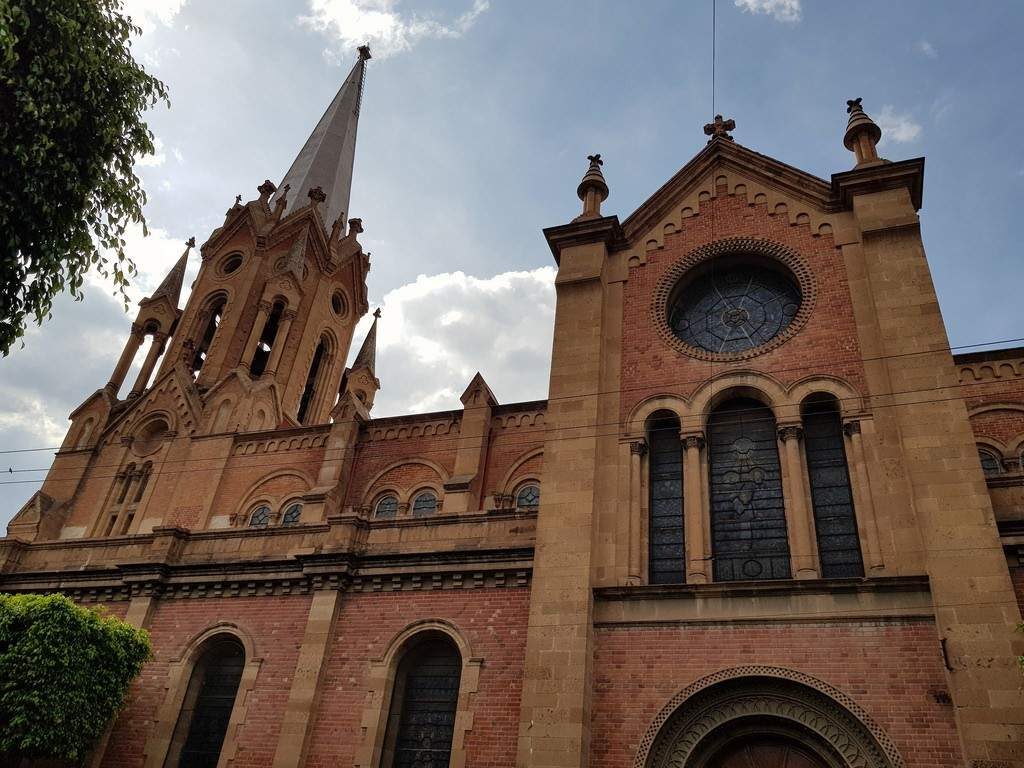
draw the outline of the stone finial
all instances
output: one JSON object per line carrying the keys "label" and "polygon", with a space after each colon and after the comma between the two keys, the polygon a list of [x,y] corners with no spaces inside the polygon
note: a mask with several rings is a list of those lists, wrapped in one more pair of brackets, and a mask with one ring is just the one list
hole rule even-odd
{"label": "stone finial", "polygon": [[241,194],[237,194],[234,202],[234,206],[239,207],[241,204],[242,196]]}
{"label": "stone finial", "polygon": [[600,154],[588,155],[589,166],[577,189],[577,195],[583,203],[583,210],[581,214],[576,220],[596,218],[601,216],[601,204],[608,196],[609,190],[602,173],[601,168],[603,161]]}
{"label": "stone finial", "polygon": [[260,194],[260,200],[265,203],[266,203],[277,189],[276,185],[268,179],[256,188]]}
{"label": "stone finial", "polygon": [[307,194],[313,205],[317,206],[326,200],[326,195],[320,186],[315,186],[310,189]]}
{"label": "stone finial", "polygon": [[190,249],[195,247],[195,238],[196,237],[192,236],[186,240],[185,244],[187,249]]}
{"label": "stone finial", "polygon": [[359,234],[364,231],[363,227],[362,218],[353,218],[349,220],[349,234]]}
{"label": "stone finial", "polygon": [[357,50],[360,61],[365,61],[371,59],[372,57],[369,44],[365,44],[358,47]]}
{"label": "stone finial", "polygon": [[843,140],[844,146],[856,155],[856,167],[881,162],[876,150],[876,146],[881,137],[881,128],[863,111],[861,97],[847,101],[847,112],[850,116]]}
{"label": "stone finial", "polygon": [[727,132],[735,130],[736,124],[734,119],[723,119],[722,115],[716,115],[713,122],[705,125],[703,129],[705,134],[710,137],[707,143],[710,143],[717,138],[733,141],[735,139]]}
{"label": "stone finial", "polygon": [[372,313],[374,318],[379,319],[381,318],[382,312],[381,308],[377,307],[373,313]]}

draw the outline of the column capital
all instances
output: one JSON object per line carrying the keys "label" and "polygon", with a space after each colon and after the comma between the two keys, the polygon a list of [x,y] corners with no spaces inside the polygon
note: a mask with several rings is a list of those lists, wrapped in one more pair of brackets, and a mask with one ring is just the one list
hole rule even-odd
{"label": "column capital", "polygon": [[139,339],[143,338],[145,334],[145,326],[139,323],[133,322],[131,325],[130,336],[135,337]]}
{"label": "column capital", "polygon": [[258,311],[262,313],[269,314],[272,312],[272,303],[261,299],[258,303]]}
{"label": "column capital", "polygon": [[791,440],[800,440],[803,436],[803,427],[798,424],[780,424],[777,428],[777,433],[780,440],[784,442]]}
{"label": "column capital", "polygon": [[705,446],[706,442],[704,433],[702,432],[693,432],[681,433],[680,439],[686,449],[701,449]]}
{"label": "column capital", "polygon": [[629,445],[631,454],[641,456],[645,455],[647,451],[647,443],[645,439],[639,439],[637,440],[630,441]]}
{"label": "column capital", "polygon": [[854,419],[843,422],[843,432],[849,437],[861,433],[861,425],[859,420]]}

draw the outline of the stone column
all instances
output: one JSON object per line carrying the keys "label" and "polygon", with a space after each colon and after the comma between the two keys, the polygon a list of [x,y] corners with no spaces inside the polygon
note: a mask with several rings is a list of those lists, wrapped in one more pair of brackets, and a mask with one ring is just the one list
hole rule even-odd
{"label": "stone column", "polygon": [[640,440],[630,441],[630,482],[629,527],[628,531],[629,551],[628,577],[637,584],[642,580],[641,567],[642,554],[643,510],[643,498],[642,458],[647,450],[646,440]]}
{"label": "stone column", "polygon": [[258,311],[240,361],[240,365],[247,370],[249,369],[258,344],[268,319],[272,310],[272,305],[268,302],[264,301],[260,301],[258,305]]}
{"label": "stone column", "polygon": [[856,494],[855,507],[858,519],[862,520],[865,533],[865,559],[869,571],[884,569],[884,564],[879,539],[878,527],[862,441],[860,421],[852,420],[844,423],[843,430],[846,437],[846,450],[852,483]]}
{"label": "stone column", "polygon": [[144,330],[142,326],[133,323],[129,338],[115,367],[110,379],[105,387],[112,395],[116,396],[122,385],[125,377],[144,338]]}
{"label": "stone column", "polygon": [[687,566],[686,583],[706,583],[710,581],[707,570],[708,559],[705,532],[705,511],[703,503],[701,461],[701,452],[705,444],[703,433],[685,434],[682,438],[684,449],[684,467],[683,480],[685,541]]}
{"label": "stone column", "polygon": [[154,333],[152,337],[151,344],[142,367],[136,380],[128,396],[130,398],[139,396],[145,389],[160,357],[163,354],[168,336],[162,333]]}
{"label": "stone column", "polygon": [[317,692],[342,593],[337,588],[327,587],[314,592],[309,611],[304,635],[285,711],[273,764],[273,768],[295,768],[304,764],[310,728],[313,718]]}
{"label": "stone column", "polygon": [[802,458],[801,444],[803,431],[801,425],[779,425],[778,432],[779,440],[784,444],[784,454],[786,486],[785,491],[785,504],[791,549],[791,559],[794,578],[799,579],[810,579],[819,577],[815,562],[814,530],[812,517],[807,501],[804,478],[805,470]]}
{"label": "stone column", "polygon": [[281,319],[270,354],[265,371],[265,375],[273,375],[276,371],[283,353],[285,347],[285,343],[292,323],[297,316],[297,312],[293,310],[287,310],[282,313]]}

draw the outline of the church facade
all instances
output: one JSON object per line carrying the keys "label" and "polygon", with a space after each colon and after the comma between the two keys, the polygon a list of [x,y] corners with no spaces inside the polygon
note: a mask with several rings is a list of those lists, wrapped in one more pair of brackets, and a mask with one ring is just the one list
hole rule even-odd
{"label": "church facade", "polygon": [[[855,99],[843,139],[854,164],[826,181],[741,146],[721,118],[706,127],[708,145],[623,221],[601,209],[610,192],[596,154],[577,189],[583,210],[573,221],[543,230],[557,266],[555,323],[547,400],[502,404],[479,373],[469,382],[457,411],[374,418],[376,319],[348,367],[355,326],[369,310],[361,220],[347,218],[366,49],[280,185],[260,184],[257,199],[233,205],[199,251],[200,269],[184,308],[177,305],[193,243],[139,312],[111,381],[79,406],[43,486],[14,518],[0,544],[0,590],[65,593],[150,631],[155,651],[91,764],[112,767],[275,766],[606,768],[906,768],[1024,766],[1024,678],[1017,666],[1024,585],[1024,348],[951,355],[920,234],[924,161],[878,158],[879,129]],[[124,382],[137,352],[148,343],[143,367],[130,389]]]}

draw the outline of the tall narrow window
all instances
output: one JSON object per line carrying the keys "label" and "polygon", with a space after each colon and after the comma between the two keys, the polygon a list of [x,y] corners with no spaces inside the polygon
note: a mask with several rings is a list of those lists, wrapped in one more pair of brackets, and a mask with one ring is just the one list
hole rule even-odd
{"label": "tall narrow window", "polygon": [[411,768],[423,766],[446,767],[450,762],[461,673],[461,659],[457,648],[445,636],[424,640],[409,651],[401,661],[396,675],[385,740],[385,751],[382,765],[391,768]]}
{"label": "tall narrow window", "polygon": [[310,367],[300,401],[297,417],[300,423],[304,425],[317,389],[318,378],[327,352],[327,344],[325,339],[321,339],[316,348]]}
{"label": "tall narrow window", "polygon": [[835,398],[826,395],[814,397],[805,402],[803,409],[804,442],[822,576],[826,578],[855,577],[863,576],[864,570],[839,410]]}
{"label": "tall narrow window", "polygon": [[711,526],[715,581],[790,578],[790,563],[780,464],[777,445],[775,420],[771,411],[756,400],[741,398],[728,401],[716,408],[709,418],[708,431],[711,508]]}
{"label": "tall narrow window", "polygon": [[164,764],[165,768],[216,768],[218,763],[237,694],[245,661],[244,649],[236,637],[220,636],[209,641],[193,669],[167,758]]}
{"label": "tall narrow window", "polygon": [[649,583],[654,584],[684,583],[685,579],[685,558],[683,504],[682,448],[680,440],[680,421],[671,412],[658,412],[651,417],[648,428],[649,460]]}
{"label": "tall narrow window", "polygon": [[265,324],[250,366],[250,372],[253,377],[260,376],[265,371],[276,336],[285,307],[282,302],[275,302]]}
{"label": "tall narrow window", "polygon": [[207,356],[220,324],[226,302],[226,298],[222,296],[215,298],[202,315],[203,329],[195,348],[195,352],[190,365],[194,376],[198,376]]}

